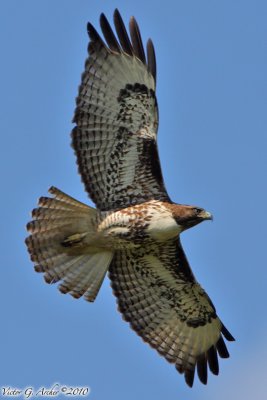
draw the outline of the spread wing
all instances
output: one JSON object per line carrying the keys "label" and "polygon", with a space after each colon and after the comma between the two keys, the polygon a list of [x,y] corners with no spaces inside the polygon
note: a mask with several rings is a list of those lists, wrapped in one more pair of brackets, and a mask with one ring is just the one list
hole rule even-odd
{"label": "spread wing", "polygon": [[147,58],[145,55],[139,29],[134,18],[130,20],[130,40],[120,15],[117,9],[114,14],[114,22],[118,38],[117,40],[105,16],[101,14],[100,21],[101,26],[107,45],[101,38],[92,25],[88,23],[88,32],[90,37],[89,50],[89,57],[86,62],[81,84],[76,102],[77,106],[73,120],[76,124],[72,134],[72,142],[77,158],[78,167],[87,191],[100,210],[107,210],[126,207],[131,204],[138,204],[153,199],[170,201],[164,186],[157,148],[157,141],[158,113],[155,93],[156,73],[156,64],[154,48],[150,39],[147,44]]}
{"label": "spread wing", "polygon": [[161,245],[152,245],[148,248],[141,248],[137,250],[117,252],[110,268],[110,277],[115,295],[117,296],[119,309],[135,331],[148,343],[170,362],[175,364],[176,368],[180,373],[184,373],[185,379],[189,386],[193,385],[195,369],[196,367],[201,383],[207,384],[207,365],[213,374],[219,374],[218,355],[223,358],[230,357],[221,334],[229,341],[234,339],[224,326],[216,314],[216,310],[208,296],[195,279],[190,268],[180,243],[173,239]]}

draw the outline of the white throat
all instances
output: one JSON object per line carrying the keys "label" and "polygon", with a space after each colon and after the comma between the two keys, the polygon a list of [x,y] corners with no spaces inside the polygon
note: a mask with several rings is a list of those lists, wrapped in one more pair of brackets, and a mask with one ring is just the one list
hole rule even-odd
{"label": "white throat", "polygon": [[164,241],[175,237],[179,235],[182,231],[182,226],[179,225],[168,210],[163,211],[159,212],[155,210],[153,213],[152,218],[147,229],[150,236],[154,239],[160,241]]}

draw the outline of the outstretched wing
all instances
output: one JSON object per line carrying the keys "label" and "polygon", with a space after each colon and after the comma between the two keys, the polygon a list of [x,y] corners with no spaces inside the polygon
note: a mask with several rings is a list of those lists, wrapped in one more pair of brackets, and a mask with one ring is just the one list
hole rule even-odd
{"label": "outstretched wing", "polygon": [[153,199],[168,201],[169,199],[165,189],[161,171],[156,141],[158,122],[157,100],[155,95],[156,67],[154,48],[150,39],[147,44],[147,60],[146,58],[138,26],[134,18],[130,20],[130,40],[119,12],[115,9],[114,22],[119,42],[116,38],[105,16],[101,14],[100,20],[101,28],[107,43],[106,45],[92,25],[88,23],[88,32],[91,40],[89,44],[89,57],[86,62],[78,97],[76,101],[77,105],[73,120],[76,124],[72,134],[72,144],[75,150],[80,173],[87,191],[100,210],[107,210],[126,207],[130,205],[137,204]]}
{"label": "outstretched wing", "polygon": [[213,374],[218,375],[219,369],[217,353],[223,358],[230,357],[221,334],[229,341],[234,339],[221,322],[211,301],[206,293],[196,281],[193,275],[180,243],[173,239],[166,243],[130,251],[117,252],[110,268],[110,277],[114,292],[118,299],[119,310],[137,333],[170,362],[175,364],[178,371],[184,374],[187,384],[192,387],[196,366],[200,382],[207,384],[207,364]]}

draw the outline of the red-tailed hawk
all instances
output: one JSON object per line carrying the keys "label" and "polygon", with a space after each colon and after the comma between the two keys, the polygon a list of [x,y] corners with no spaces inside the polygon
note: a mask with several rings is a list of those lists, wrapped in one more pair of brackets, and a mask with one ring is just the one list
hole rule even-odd
{"label": "red-tailed hawk", "polygon": [[59,290],[76,298],[83,296],[88,301],[94,301],[108,270],[114,294],[117,298],[119,309],[134,330],[183,374],[188,385],[192,387],[196,368],[201,382],[207,384],[207,365],[213,374],[217,375],[219,370],[217,353],[224,359],[229,356],[223,337],[230,341],[235,340],[217,316],[215,308],[208,296],[195,279],[181,245],[179,233],[213,217],[210,213],[198,207],[173,203],[167,193],[162,176],[157,147],[158,111],[155,92],[156,84],[156,61],[152,41],[148,40],[145,54],[138,26],[134,18],[130,19],[129,37],[119,12],[115,9],[114,18],[116,37],[105,16],[101,13],[100,22],[105,42],[92,25],[88,24],[89,42],[89,56],[86,61],[78,96],[74,119],[75,126],[72,133],[72,144],[76,154],[79,170],[86,189],[97,208],[92,208],[74,199],[53,187],[49,191],[53,197],[40,197],[38,208],[32,211],[33,220],[26,226],[31,235],[25,240],[36,271],[44,273],[45,282],[52,283],[60,281]]}

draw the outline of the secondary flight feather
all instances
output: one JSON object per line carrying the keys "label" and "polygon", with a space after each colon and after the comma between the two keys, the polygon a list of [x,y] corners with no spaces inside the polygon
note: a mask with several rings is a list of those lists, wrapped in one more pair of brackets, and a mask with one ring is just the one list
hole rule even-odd
{"label": "secondary flight feather", "polygon": [[33,219],[27,226],[30,233],[26,243],[37,272],[42,272],[47,283],[59,282],[59,290],[76,298],[82,297],[91,302],[96,298],[107,271],[121,312],[134,330],[183,374],[188,385],[192,386],[196,369],[201,382],[207,384],[207,369],[217,376],[219,370],[218,355],[223,358],[230,357],[223,338],[230,341],[235,340],[218,317],[214,306],[208,296],[195,279],[181,245],[180,234],[185,230],[212,218],[211,214],[200,207],[177,204],[171,201],[164,184],[157,147],[158,111],[156,95],[156,61],[153,43],[149,38],[145,53],[137,21],[132,16],[129,26],[130,37],[119,12],[115,9],[114,16],[115,33],[103,13],[99,16],[103,39],[92,25],[88,23],[89,45],[89,56],[86,61],[77,99],[73,122],[72,143],[77,159],[78,167],[87,192],[96,205],[96,209],[79,202],[54,187],[50,188],[51,197],[41,197],[38,206],[32,213]]}

